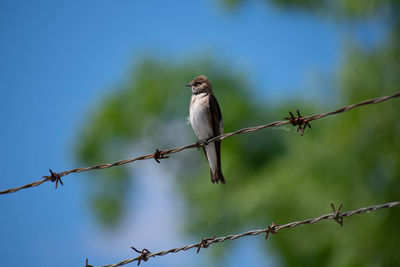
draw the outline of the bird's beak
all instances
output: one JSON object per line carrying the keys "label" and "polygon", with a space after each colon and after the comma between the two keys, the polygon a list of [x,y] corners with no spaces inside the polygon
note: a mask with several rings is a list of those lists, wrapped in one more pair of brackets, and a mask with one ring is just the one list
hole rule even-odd
{"label": "bird's beak", "polygon": [[185,84],[185,86],[190,87],[191,87],[191,84]]}

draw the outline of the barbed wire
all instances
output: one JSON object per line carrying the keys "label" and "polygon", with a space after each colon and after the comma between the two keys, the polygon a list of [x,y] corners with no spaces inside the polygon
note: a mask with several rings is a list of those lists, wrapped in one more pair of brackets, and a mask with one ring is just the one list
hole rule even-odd
{"label": "barbed wire", "polygon": [[197,142],[181,147],[164,150],[156,150],[153,154],[149,154],[129,159],[119,161],[109,164],[100,164],[88,167],[77,168],[57,173],[53,172],[50,168],[50,175],[41,177],[44,179],[19,187],[0,191],[0,194],[14,193],[22,189],[30,188],[38,186],[48,181],[56,182],[55,188],[57,188],[59,182],[63,185],[61,178],[72,173],[76,173],[98,169],[104,169],[119,166],[141,160],[153,159],[159,164],[161,159],[170,158],[166,155],[177,153],[190,148],[201,147],[217,140],[221,140],[236,135],[258,131],[267,128],[291,124],[298,127],[296,131],[301,131],[301,135],[303,135],[306,128],[307,127],[311,128],[310,122],[316,120],[323,118],[327,116],[348,111],[354,108],[365,105],[378,103],[395,98],[400,97],[400,91],[392,95],[375,98],[358,103],[346,106],[342,108],[329,112],[304,117],[300,115],[299,109],[297,112],[297,117],[294,116],[292,112],[289,111],[290,117],[286,117],[284,121],[278,121],[258,126],[245,128],[229,133],[224,134],[204,140],[200,140]]}
{"label": "barbed wire", "polygon": [[[192,244],[177,248],[161,251],[156,253],[152,253],[146,248],[139,250],[132,246],[131,248],[141,255],[137,256],[137,257],[124,260],[118,263],[100,266],[103,267],[115,267],[125,265],[129,263],[137,261],[139,265],[142,261],[146,261],[150,258],[158,256],[163,256],[170,253],[176,253],[181,251],[185,251],[190,249],[197,248],[197,252],[198,254],[201,248],[205,248],[214,243],[219,243],[228,240],[233,240],[247,236],[253,236],[263,234],[265,234],[265,239],[267,239],[269,234],[275,234],[279,231],[286,228],[292,228],[306,224],[313,224],[325,220],[334,220],[343,226],[343,218],[352,216],[356,214],[361,214],[375,211],[386,208],[390,208],[400,206],[400,201],[395,201],[377,205],[360,208],[358,209],[344,212],[340,212],[342,206],[341,202],[336,210],[332,202],[330,204],[334,213],[327,214],[314,218],[292,222],[280,225],[272,223],[263,229],[249,231],[239,234],[230,235],[222,237],[203,238],[199,243]],[[91,267],[93,266],[88,264],[88,260],[86,258],[86,267]]]}

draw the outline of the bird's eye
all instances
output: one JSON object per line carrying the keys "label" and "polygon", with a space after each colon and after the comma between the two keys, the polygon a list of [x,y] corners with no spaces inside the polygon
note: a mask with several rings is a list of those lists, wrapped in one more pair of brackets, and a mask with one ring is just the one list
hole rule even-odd
{"label": "bird's eye", "polygon": [[198,86],[202,83],[198,82],[197,82],[193,85]]}

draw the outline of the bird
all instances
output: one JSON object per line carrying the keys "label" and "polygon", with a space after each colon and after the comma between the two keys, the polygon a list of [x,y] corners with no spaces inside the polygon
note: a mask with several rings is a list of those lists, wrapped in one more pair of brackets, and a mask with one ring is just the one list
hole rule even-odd
{"label": "bird", "polygon": [[[210,138],[223,134],[223,121],[221,111],[215,95],[213,94],[212,85],[206,76],[201,75],[194,78],[190,83],[185,85],[186,86],[191,88],[192,94],[189,107],[190,118],[190,123],[195,133],[200,141],[204,141],[209,138]],[[210,168],[210,174],[212,183],[218,183],[219,181],[223,184],[225,184],[225,179],[221,167],[221,140],[216,140],[202,147]]]}

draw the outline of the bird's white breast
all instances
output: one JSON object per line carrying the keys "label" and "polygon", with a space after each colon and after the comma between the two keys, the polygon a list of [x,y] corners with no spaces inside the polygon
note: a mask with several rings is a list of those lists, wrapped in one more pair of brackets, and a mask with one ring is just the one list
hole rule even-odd
{"label": "bird's white breast", "polygon": [[191,99],[190,112],[190,122],[195,132],[199,139],[203,139],[208,138],[213,136],[213,134],[210,115],[209,116],[208,99],[207,94],[203,94],[193,95]]}
{"label": "bird's white breast", "polygon": [[[212,124],[209,112],[209,102],[208,95],[203,93],[204,94],[192,95],[190,109],[190,122],[199,140],[207,139],[213,136]],[[216,171],[218,165],[217,160],[217,156],[215,148],[215,145],[212,143],[205,146],[206,154],[212,172]]]}

